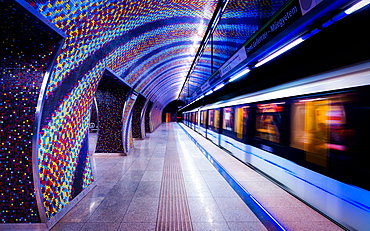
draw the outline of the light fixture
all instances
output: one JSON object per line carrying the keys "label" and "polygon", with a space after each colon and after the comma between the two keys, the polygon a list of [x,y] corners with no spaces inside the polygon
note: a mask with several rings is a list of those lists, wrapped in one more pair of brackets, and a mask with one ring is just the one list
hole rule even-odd
{"label": "light fixture", "polygon": [[283,53],[296,46],[305,40],[303,38],[299,38],[295,40],[277,51],[263,59],[258,62],[255,66],[256,67],[262,66],[264,64],[275,58]]}
{"label": "light fixture", "polygon": [[226,85],[223,83],[222,83],[218,85],[212,90],[215,91],[216,91],[220,89]]}
{"label": "light fixture", "polygon": [[243,70],[228,80],[228,82],[232,82],[250,72],[250,70],[251,69],[247,68]]}
{"label": "light fixture", "polygon": [[357,3],[348,9],[344,11],[347,15],[348,15],[366,6],[370,3],[370,0],[365,0],[361,1]]}
{"label": "light fixture", "polygon": [[205,97],[204,96],[203,94],[202,97],[201,95],[198,99],[197,97],[197,101]]}
{"label": "light fixture", "polygon": [[213,90],[208,91],[205,95],[205,96],[209,95],[213,93]]}

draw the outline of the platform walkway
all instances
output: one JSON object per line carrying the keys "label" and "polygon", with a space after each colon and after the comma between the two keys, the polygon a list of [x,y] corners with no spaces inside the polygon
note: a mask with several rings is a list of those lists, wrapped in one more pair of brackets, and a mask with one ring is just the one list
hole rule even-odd
{"label": "platform walkway", "polygon": [[[176,123],[163,124],[144,140],[135,140],[135,149],[127,156],[120,156],[116,154],[95,154],[93,160],[97,186],[90,192],[54,226],[53,231],[62,230],[141,230],[272,230],[341,230],[339,227],[292,196],[259,174],[255,172],[206,140],[198,134]],[[245,185],[254,197],[261,201],[267,210],[272,212],[281,226],[276,226],[270,218],[266,218],[263,212],[245,198],[239,196],[226,180],[214,166],[216,160],[229,172],[235,175],[233,177]],[[205,156],[189,137],[188,134],[196,138],[200,145],[214,154],[214,159]]]}

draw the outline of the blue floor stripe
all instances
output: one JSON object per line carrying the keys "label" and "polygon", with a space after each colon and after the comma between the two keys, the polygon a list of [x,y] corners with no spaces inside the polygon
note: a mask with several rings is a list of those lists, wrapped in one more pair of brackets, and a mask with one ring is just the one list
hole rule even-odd
{"label": "blue floor stripe", "polygon": [[188,131],[179,123],[180,126],[188,136],[195,144],[206,157],[223,177],[246,204],[261,222],[265,226],[267,230],[276,231],[287,230],[258,202],[232,175],[231,176],[228,172],[218,161],[214,159],[212,155],[202,146],[200,145],[198,141],[194,139]]}

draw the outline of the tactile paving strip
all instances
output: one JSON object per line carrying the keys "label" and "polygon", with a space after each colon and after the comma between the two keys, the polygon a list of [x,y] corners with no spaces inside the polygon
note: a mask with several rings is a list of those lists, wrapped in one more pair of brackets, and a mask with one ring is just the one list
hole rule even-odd
{"label": "tactile paving strip", "polygon": [[171,145],[176,145],[174,138],[175,139],[174,133],[171,131],[169,135],[166,151],[161,186],[160,198],[157,218],[156,229],[158,231],[166,230],[187,231],[193,230],[191,219],[185,188],[179,156],[175,147],[171,148]]}

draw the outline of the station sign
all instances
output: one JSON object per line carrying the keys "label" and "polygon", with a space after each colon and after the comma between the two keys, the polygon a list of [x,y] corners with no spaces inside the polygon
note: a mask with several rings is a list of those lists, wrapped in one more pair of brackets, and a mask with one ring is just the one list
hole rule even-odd
{"label": "station sign", "polygon": [[290,25],[294,22],[298,20],[302,15],[300,6],[299,1],[293,1],[285,7],[281,12],[274,17],[257,33],[249,40],[245,46],[246,54],[249,56],[276,36],[284,30]]}
{"label": "station sign", "polygon": [[247,54],[244,46],[236,52],[226,63],[221,66],[220,70],[220,74],[221,78],[223,76],[230,71],[239,64],[243,62],[247,57]]}

